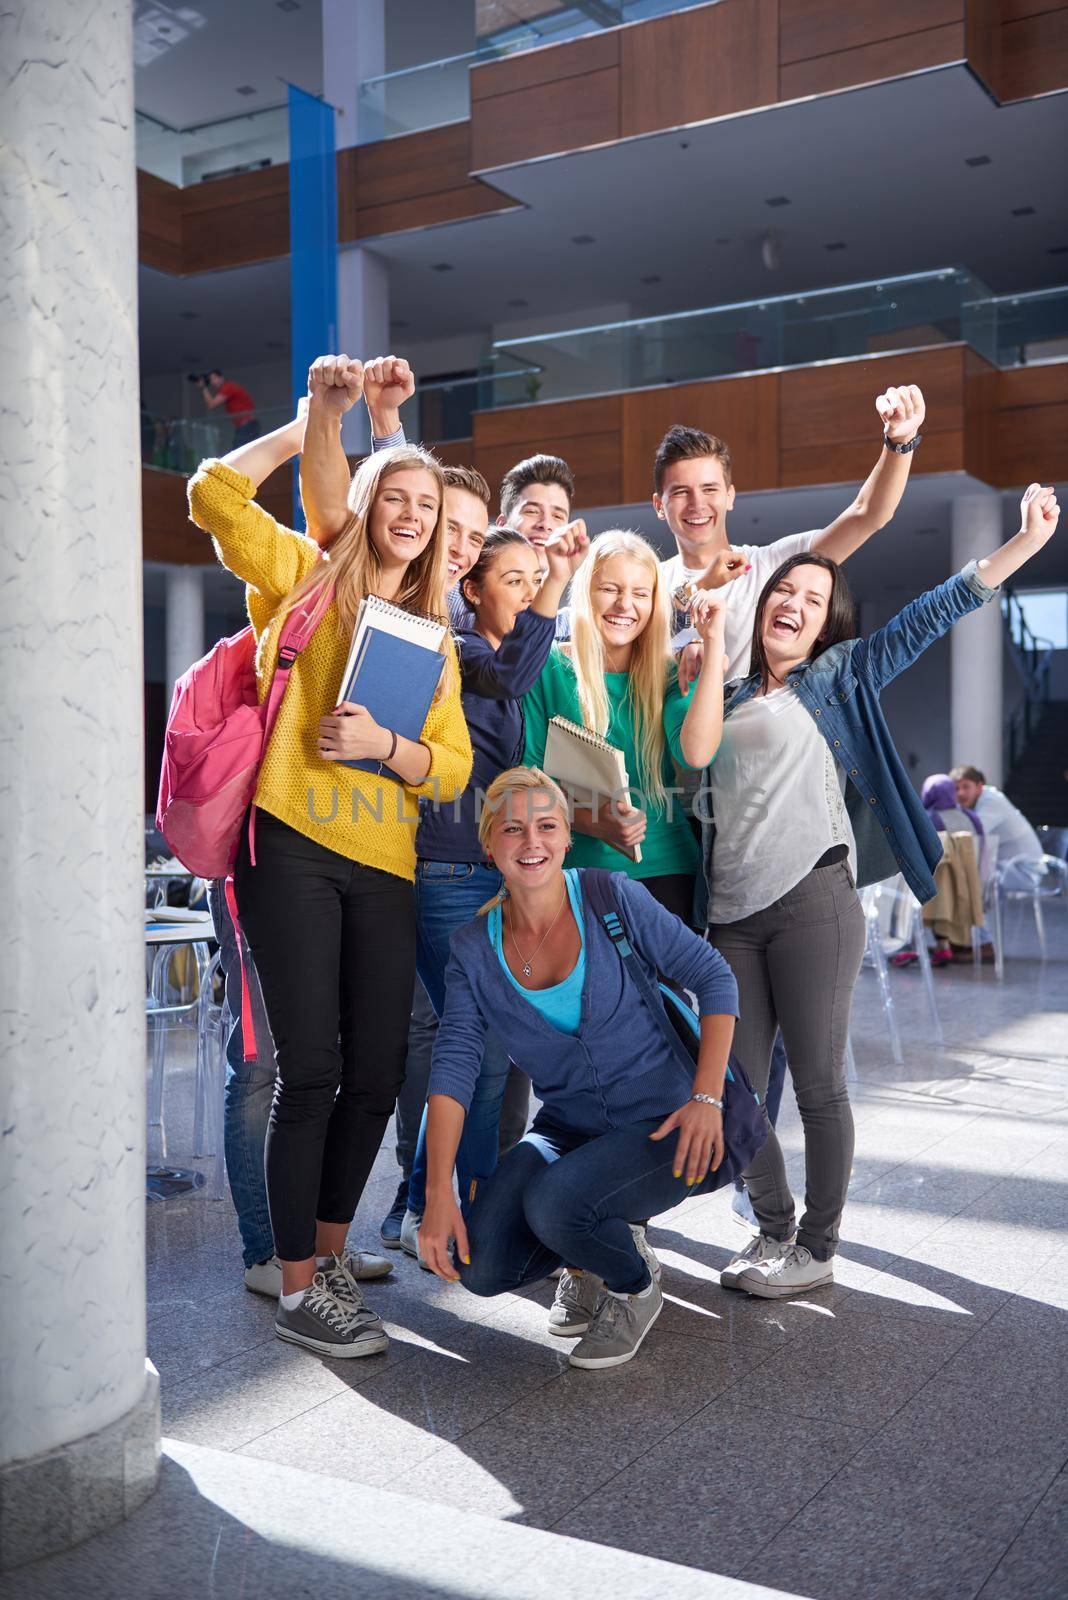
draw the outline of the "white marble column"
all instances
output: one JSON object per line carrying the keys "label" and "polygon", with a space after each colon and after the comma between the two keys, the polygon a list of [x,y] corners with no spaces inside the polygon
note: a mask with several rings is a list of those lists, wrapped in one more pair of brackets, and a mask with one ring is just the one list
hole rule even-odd
{"label": "white marble column", "polygon": [[165,591],[165,664],[168,707],[175,682],[205,653],[204,567],[174,565],[166,568]]}
{"label": "white marble column", "polygon": [[158,1379],[146,1363],[144,1254],[145,1106],[141,609],[134,131],[130,0],[11,0],[0,16],[0,218],[5,266],[0,278],[0,347],[4,376],[0,408],[0,498],[5,534],[0,544],[0,838],[0,897],[5,913],[5,958],[0,967],[0,1127],[0,1565],[11,1566],[75,1542],[121,1518],[151,1492],[158,1468]]}
{"label": "white marble column", "polygon": [[[1000,603],[992,602],[956,624],[951,633],[951,731],[953,764],[968,763],[980,768],[992,784],[1003,782],[1003,672],[1004,626]],[[951,501],[951,544],[953,568],[959,571],[968,561],[990,555],[1004,540],[1000,497],[992,491],[963,494]]]}

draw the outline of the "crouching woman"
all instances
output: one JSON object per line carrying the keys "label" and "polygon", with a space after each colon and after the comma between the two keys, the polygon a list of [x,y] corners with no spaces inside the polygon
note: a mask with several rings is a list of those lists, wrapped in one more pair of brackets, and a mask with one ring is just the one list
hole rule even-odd
{"label": "crouching woman", "polygon": [[[420,1235],[422,1258],[438,1275],[487,1297],[547,1278],[562,1263],[594,1278],[600,1287],[590,1323],[569,1359],[577,1367],[617,1366],[631,1359],[662,1309],[655,1262],[638,1219],[666,1212],[691,1194],[714,1188],[725,1174],[722,1110],[727,1061],[737,1013],[736,982],[722,957],[626,873],[612,873],[611,884],[631,945],[651,977],[659,970],[698,997],[701,1039],[696,1072],[679,1056],[630,973],[584,888],[585,870],[563,867],[571,837],[565,798],[558,786],[537,768],[518,767],[500,775],[490,787],[480,825],[481,847],[503,876],[502,894],[453,935],[444,1006],[429,1083],[427,1204]],[[530,1077],[542,1106],[529,1133],[503,1160],[460,1215],[452,1185],[455,1155],[490,1028]]]}

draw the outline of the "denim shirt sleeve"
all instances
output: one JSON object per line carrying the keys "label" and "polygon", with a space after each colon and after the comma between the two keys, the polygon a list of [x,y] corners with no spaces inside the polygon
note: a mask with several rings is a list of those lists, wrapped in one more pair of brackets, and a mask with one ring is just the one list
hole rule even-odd
{"label": "denim shirt sleeve", "polygon": [[914,662],[918,656],[962,618],[992,599],[999,591],[986,585],[979,575],[977,562],[972,561],[958,574],[913,600],[885,625],[860,642],[853,657],[854,666],[865,671],[871,685],[877,692]]}
{"label": "denim shirt sleeve", "polygon": [[444,1094],[458,1101],[465,1111],[469,1110],[481,1066],[487,1029],[476,999],[464,964],[453,949],[445,973],[445,1005],[434,1043],[427,1095]]}

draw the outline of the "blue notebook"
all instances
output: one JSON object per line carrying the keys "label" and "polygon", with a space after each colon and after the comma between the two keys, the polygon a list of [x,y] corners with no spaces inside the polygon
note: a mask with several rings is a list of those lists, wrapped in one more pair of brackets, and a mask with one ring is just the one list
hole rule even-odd
{"label": "blue notebook", "polygon": [[[349,666],[339,699],[365,706],[379,724],[413,741],[419,741],[446,659],[437,651],[372,626],[364,626],[355,657]],[[381,761],[365,758],[341,763],[377,775],[393,775]]]}

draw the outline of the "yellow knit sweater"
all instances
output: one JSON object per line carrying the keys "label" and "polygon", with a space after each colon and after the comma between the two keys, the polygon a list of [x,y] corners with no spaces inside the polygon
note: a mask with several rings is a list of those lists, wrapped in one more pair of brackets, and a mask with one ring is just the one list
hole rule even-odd
{"label": "yellow knit sweater", "polygon": [[[459,673],[452,641],[450,687],[431,707],[421,736],[432,757],[424,782],[411,786],[320,758],[317,749],[317,723],[336,706],[351,640],[342,633],[336,606],[333,602],[293,668],[259,775],[255,803],[302,834],[345,857],[413,881],[419,795],[446,802],[460,794],[469,781],[473,754],[459,695]],[[260,702],[266,697],[277,661],[282,602],[321,558],[315,542],[281,525],[253,500],[253,481],[218,461],[208,461],[189,481],[189,503],[193,522],[211,534],[220,562],[247,585],[247,609],[257,640],[257,680]]]}

